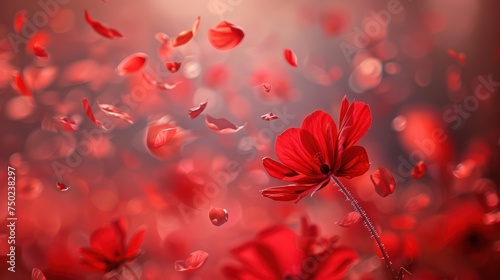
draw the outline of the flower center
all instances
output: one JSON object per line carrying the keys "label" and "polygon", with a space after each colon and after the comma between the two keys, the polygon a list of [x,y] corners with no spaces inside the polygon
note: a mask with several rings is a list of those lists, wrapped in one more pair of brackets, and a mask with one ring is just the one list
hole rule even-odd
{"label": "flower center", "polygon": [[321,173],[326,175],[327,174],[330,172],[330,169],[328,165],[324,164],[322,164],[320,168]]}

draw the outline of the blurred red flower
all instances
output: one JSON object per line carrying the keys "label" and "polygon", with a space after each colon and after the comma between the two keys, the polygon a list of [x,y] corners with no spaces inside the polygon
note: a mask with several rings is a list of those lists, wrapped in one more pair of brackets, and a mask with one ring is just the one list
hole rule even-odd
{"label": "blurred red flower", "polygon": [[344,277],[349,269],[358,261],[358,256],[352,248],[336,246],[336,237],[324,238],[319,238],[319,231],[316,225],[310,225],[303,217],[300,237],[295,232],[284,226],[277,226],[260,232],[256,238],[232,250],[232,254],[240,261],[242,265],[228,265],[223,268],[223,274],[228,279],[265,279],[269,280],[296,279],[340,279]]}
{"label": "blurred red flower", "polygon": [[295,183],[290,185],[267,188],[261,191],[263,196],[280,201],[300,200],[307,195],[311,194],[324,187],[329,183],[332,176],[351,178],[364,174],[369,168],[368,157],[364,147],[354,145],[361,139],[371,126],[372,119],[368,104],[354,101],[351,105],[345,96],[340,111],[340,125],[338,129],[331,116],[325,112],[320,110],[314,112],[306,117],[303,122],[301,128],[290,128],[277,137],[275,152],[280,162],[267,157],[263,158],[263,164],[269,175],[275,178]]}
{"label": "blurred red flower", "polygon": [[109,272],[118,269],[125,263],[134,260],[139,254],[139,250],[144,237],[145,228],[140,228],[132,237],[128,245],[126,245],[126,228],[124,219],[118,219],[111,222],[111,225],[100,228],[94,231],[90,237],[90,248],[79,248],[79,251],[82,257],[82,261],[86,267],[92,270],[96,270],[102,272]]}

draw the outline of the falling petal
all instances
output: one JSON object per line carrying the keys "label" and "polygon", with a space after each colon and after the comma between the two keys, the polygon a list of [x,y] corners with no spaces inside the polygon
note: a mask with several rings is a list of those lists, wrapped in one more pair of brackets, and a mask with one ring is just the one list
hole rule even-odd
{"label": "falling petal", "polygon": [[56,123],[58,123],[61,130],[72,131],[76,131],[78,128],[78,123],[74,120],[70,118],[64,117],[55,117],[53,118]]}
{"label": "falling petal", "polygon": [[241,28],[230,23],[226,21],[221,21],[215,28],[209,29],[208,39],[212,46],[218,50],[228,50],[232,49],[238,45],[242,41],[244,37],[244,33]]}
{"label": "falling petal", "polygon": [[199,106],[195,107],[189,109],[188,115],[190,119],[193,119],[200,115],[205,109],[207,105],[208,101],[207,99],[207,101],[200,103]]}
{"label": "falling petal", "polygon": [[393,193],[395,189],[396,185],[394,178],[391,172],[386,169],[387,168],[382,167],[378,167],[378,170],[374,171],[370,176],[371,179],[375,187],[376,192],[380,195],[380,196],[385,197]]}
{"label": "falling petal", "polygon": [[261,116],[261,119],[268,121],[274,120],[279,118],[278,117],[278,116],[271,112],[270,112],[266,114]]}
{"label": "falling petal", "polygon": [[22,11],[17,12],[15,16],[14,17],[14,21],[13,23],[14,29],[16,33],[20,33],[21,32],[23,27],[27,20],[28,14],[29,13],[25,10],[20,10]]}
{"label": "falling petal", "polygon": [[425,173],[427,169],[427,168],[426,164],[422,161],[420,161],[413,167],[412,172],[412,178],[414,179],[418,179],[422,177]]}
{"label": "falling petal", "polygon": [[262,87],[265,92],[268,93],[271,91],[272,86],[270,84],[266,83],[262,83]]}
{"label": "falling petal", "polygon": [[175,135],[177,131],[177,129],[175,128],[166,128],[168,129],[164,129],[159,132],[156,137],[153,144],[153,147],[157,148],[162,146],[168,143]]}
{"label": "falling petal", "polygon": [[107,38],[112,39],[122,38],[123,36],[121,33],[114,29],[106,27],[101,23],[92,19],[86,10],[85,11],[85,19],[90,26],[98,33],[103,36]]}
{"label": "falling petal", "polygon": [[40,58],[47,59],[49,58],[49,55],[44,48],[44,47],[37,42],[33,44],[33,54],[38,57]]}
{"label": "falling petal", "polygon": [[172,72],[170,73],[175,73],[179,70],[181,66],[181,62],[177,62],[169,61],[165,63],[165,65],[168,71]]}
{"label": "falling petal", "polygon": [[342,220],[342,221],[336,222],[334,223],[342,227],[348,228],[355,224],[359,222],[361,218],[360,214],[356,211],[355,211],[348,213]]}
{"label": "falling petal", "polygon": [[209,211],[209,217],[212,224],[216,226],[220,226],[224,224],[228,221],[228,213],[226,209],[220,208],[211,208]]}
{"label": "falling petal", "polygon": [[134,122],[130,116],[126,113],[112,105],[108,104],[98,104],[99,108],[107,115],[111,116],[116,117],[125,121],[131,124],[135,123]]}
{"label": "falling petal", "polygon": [[241,126],[237,126],[232,123],[229,121],[223,118],[218,119],[212,117],[207,114],[206,117],[205,122],[208,128],[215,132],[219,133],[220,134],[230,134],[235,133],[242,129],[245,125],[245,124]]}
{"label": "falling petal", "polygon": [[116,69],[116,72],[121,76],[139,71],[144,65],[146,61],[147,57],[147,55],[139,52],[140,53],[135,53],[127,57],[120,62]]}
{"label": "falling petal", "polygon": [[29,89],[28,89],[20,72],[16,71],[14,71],[14,72],[12,75],[12,86],[17,92],[23,96],[28,96],[28,97],[32,96],[32,94]]}
{"label": "falling petal", "polygon": [[65,192],[65,191],[69,190],[70,186],[68,186],[65,184],[61,182],[57,182],[56,186],[58,190]]}
{"label": "falling petal", "polygon": [[206,261],[208,257],[208,253],[207,253],[203,251],[196,251],[192,253],[191,253],[189,257],[185,260],[179,260],[175,262],[175,270],[178,271],[182,272],[187,271],[193,271],[198,269],[203,266]]}
{"label": "falling petal", "polygon": [[175,47],[181,46],[187,43],[193,38],[197,31],[200,23],[201,18],[198,16],[193,26],[192,30],[184,31],[180,32],[178,36],[175,37],[172,41],[172,46]]}
{"label": "falling petal", "polygon": [[85,112],[88,118],[97,126],[103,129],[107,129],[102,125],[102,123],[96,119],[90,106],[89,102],[87,98],[84,98],[82,101]]}
{"label": "falling petal", "polygon": [[32,269],[31,280],[46,280],[46,278],[40,269],[36,268],[34,268]]}
{"label": "falling petal", "polygon": [[284,52],[284,56],[286,60],[291,66],[296,67],[298,66],[297,62],[297,58],[295,54],[292,50],[288,49],[285,49]]}

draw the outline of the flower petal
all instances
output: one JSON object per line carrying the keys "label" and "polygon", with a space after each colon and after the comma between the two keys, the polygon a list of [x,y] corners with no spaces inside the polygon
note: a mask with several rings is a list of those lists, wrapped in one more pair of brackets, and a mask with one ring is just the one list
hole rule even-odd
{"label": "flower petal", "polygon": [[172,73],[176,73],[180,68],[182,63],[180,62],[171,61],[167,61],[165,64],[166,69]]}
{"label": "flower petal", "polygon": [[87,116],[94,124],[100,128],[105,129],[106,129],[101,122],[96,119],[90,106],[89,102],[87,98],[84,98],[82,101],[83,106],[86,114]]}
{"label": "flower petal", "polygon": [[211,45],[218,50],[228,50],[232,49],[238,45],[244,38],[244,34],[243,30],[239,27],[233,24],[226,21],[221,21],[215,28],[209,29],[208,39]]}
{"label": "flower petal", "polygon": [[193,38],[197,31],[201,20],[200,16],[198,16],[193,25],[192,30],[183,31],[179,33],[179,35],[175,37],[172,41],[172,46],[174,47],[178,47],[183,45],[187,43]]}
{"label": "flower petal", "polygon": [[18,71],[14,71],[12,75],[12,81],[11,85],[13,89],[14,89],[20,94],[23,96],[31,97],[32,95],[31,91],[28,88],[23,78],[21,73]]}
{"label": "flower petal", "polygon": [[189,257],[185,260],[180,260],[175,262],[175,270],[178,271],[184,272],[185,271],[191,271],[196,270],[203,266],[206,261],[208,257],[208,253],[207,253],[203,251],[196,251],[192,253],[191,253]]}
{"label": "flower petal", "polygon": [[112,105],[108,104],[99,104],[98,102],[98,107],[107,115],[115,117],[125,121],[131,124],[135,123],[134,122],[130,116],[125,112],[119,109]]}
{"label": "flower petal", "polygon": [[346,108],[348,102],[345,96],[342,104],[340,116],[340,124],[338,134],[338,145],[340,150],[345,150],[355,145],[366,133],[369,129],[371,125],[372,121],[371,113],[368,105],[362,102],[355,101]]}
{"label": "flower petal", "polygon": [[25,10],[21,10],[16,13],[14,17],[14,21],[13,24],[14,30],[16,33],[20,33],[21,32],[23,27],[27,20],[28,14],[29,13]]}
{"label": "flower petal", "polygon": [[125,256],[126,259],[129,260],[136,258],[143,242],[144,236],[146,229],[145,227],[142,227],[133,235],[129,243]]}
{"label": "flower petal", "polygon": [[188,114],[189,118],[192,119],[193,119],[200,115],[205,109],[207,105],[208,101],[207,99],[207,101],[200,103],[197,107],[193,107],[189,109]]}
{"label": "flower petal", "polygon": [[261,119],[268,121],[272,121],[273,120],[278,119],[278,116],[271,112],[268,113],[261,116]]}
{"label": "flower petal", "polygon": [[246,124],[242,125],[243,126],[238,126],[232,123],[226,119],[222,118],[216,119],[218,118],[214,118],[207,114],[206,117],[205,122],[207,127],[213,131],[218,133],[221,134],[230,134],[235,133],[242,129]]}
{"label": "flower petal", "polygon": [[103,36],[107,38],[112,39],[122,38],[123,36],[121,33],[114,29],[106,27],[101,23],[92,19],[86,10],[85,11],[85,19],[90,26],[98,33]]}
{"label": "flower petal", "polygon": [[319,160],[315,158],[320,152],[316,139],[308,132],[298,128],[289,128],[277,137],[275,148],[275,152],[279,160],[285,165],[299,173],[312,177],[319,177],[321,182],[325,174],[321,174],[320,169],[321,164]]}
{"label": "flower petal", "polygon": [[336,176],[341,177],[351,178],[363,175],[369,169],[370,165],[366,151],[363,147],[359,146],[353,146],[344,151],[341,155],[341,164],[339,169],[335,173]]}
{"label": "flower petal", "polygon": [[153,146],[155,148],[157,148],[162,146],[168,143],[175,135],[177,131],[177,128],[173,127],[174,128],[168,128],[160,130],[157,135],[154,141]]}
{"label": "flower petal", "polygon": [[296,67],[298,66],[297,62],[297,58],[295,54],[292,50],[289,49],[285,49],[284,51],[284,55],[285,59],[291,66]]}
{"label": "flower petal", "polygon": [[413,167],[412,171],[412,175],[411,173],[413,179],[418,179],[422,177],[425,173],[427,169],[427,168],[426,164],[422,161],[420,161]]}
{"label": "flower petal", "polygon": [[[300,184],[298,185],[289,185],[273,187],[270,187],[260,191],[262,196],[270,198],[277,201],[297,201],[301,199],[306,196],[310,193],[314,191],[314,185],[308,184]],[[301,196],[304,192],[306,194]]]}
{"label": "flower petal", "polygon": [[122,60],[118,66],[117,65],[116,72],[121,76],[133,73],[138,71],[141,70],[145,63],[147,59],[147,55],[144,53],[139,52],[131,55],[130,55]]}
{"label": "flower petal", "polygon": [[302,124],[301,129],[308,131],[312,135],[318,140],[319,147],[321,151],[322,160],[329,166],[331,170],[337,170],[338,161],[336,160],[337,146],[337,129],[336,125],[331,116],[327,113],[321,110],[317,110],[309,115],[305,118]]}
{"label": "flower petal", "polygon": [[341,220],[343,221],[336,222],[334,223],[342,227],[346,227],[346,228],[350,227],[355,224],[359,222],[361,218],[360,214],[356,211],[353,211],[349,213]]}
{"label": "flower petal", "polygon": [[105,271],[108,269],[107,264],[106,257],[100,253],[93,250],[89,248],[78,248],[78,251],[82,258],[82,262],[94,270],[101,271]]}
{"label": "flower petal", "polygon": [[394,178],[391,172],[389,171],[385,168],[380,166],[379,168],[370,175],[370,177],[375,187],[376,192],[380,195],[380,196],[385,197],[393,193],[395,189],[396,185]]}
{"label": "flower petal", "polygon": [[36,268],[34,268],[32,269],[31,280],[46,280],[46,278],[40,269]]}

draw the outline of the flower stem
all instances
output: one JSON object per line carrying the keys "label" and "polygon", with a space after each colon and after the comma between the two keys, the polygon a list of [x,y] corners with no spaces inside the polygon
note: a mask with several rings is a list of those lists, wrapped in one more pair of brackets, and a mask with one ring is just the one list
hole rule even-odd
{"label": "flower stem", "polygon": [[139,278],[135,272],[133,270],[128,264],[123,264],[122,267],[126,269],[133,278],[133,279],[138,280],[139,280]]}
{"label": "flower stem", "polygon": [[360,215],[369,231],[374,238],[382,254],[384,260],[386,264],[392,275],[393,279],[398,279],[392,268],[392,264],[382,242],[381,243],[380,237],[370,220],[366,214],[357,202],[352,195],[347,189],[340,181],[338,178],[332,175],[331,177],[336,183],[341,191],[351,203],[355,209]]}

